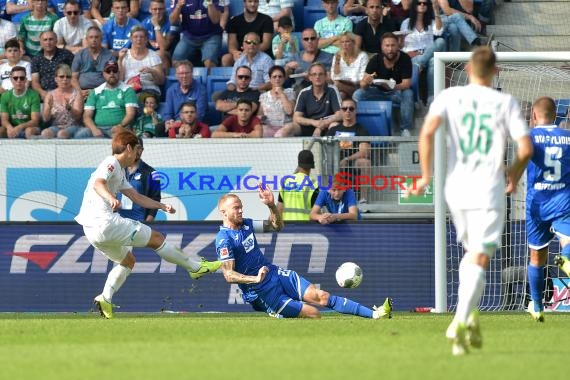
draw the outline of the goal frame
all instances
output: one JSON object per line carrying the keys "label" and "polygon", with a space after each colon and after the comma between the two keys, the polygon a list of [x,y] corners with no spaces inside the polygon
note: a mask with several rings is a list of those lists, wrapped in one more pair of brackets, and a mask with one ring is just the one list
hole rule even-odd
{"label": "goal frame", "polygon": [[[446,205],[444,197],[444,190],[446,167],[446,126],[444,122],[436,134],[434,140],[435,145],[433,186],[434,192],[434,250],[435,306],[432,312],[439,313],[447,312],[447,277],[446,258],[447,246]],[[497,62],[570,62],[570,52],[496,52]],[[435,52],[434,57],[434,92],[437,96],[445,87],[445,68],[447,63],[454,62],[468,62],[471,52]]]}

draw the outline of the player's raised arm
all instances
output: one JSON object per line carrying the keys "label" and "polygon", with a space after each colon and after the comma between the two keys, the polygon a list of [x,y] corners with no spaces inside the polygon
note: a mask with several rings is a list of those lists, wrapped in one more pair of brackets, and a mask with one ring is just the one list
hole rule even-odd
{"label": "player's raised arm", "polygon": [[264,220],[263,225],[263,232],[280,231],[283,229],[284,225],[281,215],[274,201],[274,197],[273,193],[267,184],[264,189],[263,184],[259,184],[259,195],[261,202],[268,206],[270,213],[268,220]]}
{"label": "player's raised arm", "polygon": [[133,188],[122,190],[121,189],[121,193],[128,197],[134,202],[147,209],[158,209],[171,214],[177,211],[169,204],[164,204],[139,193]]}
{"label": "player's raised arm", "polygon": [[511,165],[507,170],[507,180],[506,193],[512,193],[516,191],[517,186],[518,182],[524,171],[526,167],[528,162],[533,154],[533,149],[532,142],[530,136],[526,135],[517,140],[517,146],[516,157],[514,161]]}
{"label": "player's raised arm", "polygon": [[102,178],[97,178],[94,183],[93,188],[98,195],[110,204],[111,208],[115,211],[121,208],[121,202],[117,199],[115,195],[111,193],[107,185],[107,181]]}

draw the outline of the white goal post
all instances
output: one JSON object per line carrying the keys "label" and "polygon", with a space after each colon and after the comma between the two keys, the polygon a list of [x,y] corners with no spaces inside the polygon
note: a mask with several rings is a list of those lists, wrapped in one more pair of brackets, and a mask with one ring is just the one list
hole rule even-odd
{"label": "white goal post", "polygon": [[[550,96],[556,99],[563,97],[570,98],[570,65],[570,52],[497,52],[497,61],[499,68],[499,77],[496,87],[502,87],[505,91],[514,95],[520,102],[525,101],[527,105],[539,96]],[[444,196],[444,186],[446,166],[446,150],[445,125],[437,133],[435,137],[434,172],[433,185],[434,189],[435,235],[435,305],[434,312],[439,313],[451,311],[456,305],[448,306],[448,287],[453,286],[448,280],[448,259],[447,254],[449,246],[447,239],[448,234],[446,218],[447,214]],[[450,80],[449,75],[450,70],[449,65],[453,63],[457,71],[462,72],[462,63],[468,62],[471,52],[446,52],[434,54],[434,89],[436,95],[446,87],[446,82],[450,85],[466,84],[467,76],[463,74],[460,79]],[[501,86],[500,80],[502,68],[515,79],[511,82],[511,89]],[[520,76],[520,80],[516,80],[518,69]],[[497,308],[489,307],[486,310],[497,310]],[[494,278],[502,278],[496,272]],[[529,75],[533,78],[532,82],[528,80]],[[515,67],[510,67],[511,62]],[[446,68],[448,76],[446,79]]]}

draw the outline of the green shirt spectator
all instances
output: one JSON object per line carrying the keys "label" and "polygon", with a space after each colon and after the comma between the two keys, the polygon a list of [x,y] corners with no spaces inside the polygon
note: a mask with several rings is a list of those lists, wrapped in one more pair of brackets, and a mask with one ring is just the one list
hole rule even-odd
{"label": "green shirt spectator", "polygon": [[38,55],[41,49],[40,44],[40,34],[45,31],[53,30],[54,25],[58,18],[57,16],[51,13],[47,13],[47,1],[35,0],[32,3],[32,12],[23,18],[22,22],[19,29],[18,38],[25,43],[24,44],[26,54],[31,57]]}

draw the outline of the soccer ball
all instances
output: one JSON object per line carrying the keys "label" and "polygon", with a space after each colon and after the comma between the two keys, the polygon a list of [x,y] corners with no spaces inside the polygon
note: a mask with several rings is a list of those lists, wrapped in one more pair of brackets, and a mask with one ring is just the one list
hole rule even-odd
{"label": "soccer ball", "polygon": [[359,286],[362,281],[363,277],[363,273],[361,268],[356,264],[352,262],[345,262],[337,269],[335,277],[337,282],[340,287],[347,288],[355,288]]}

